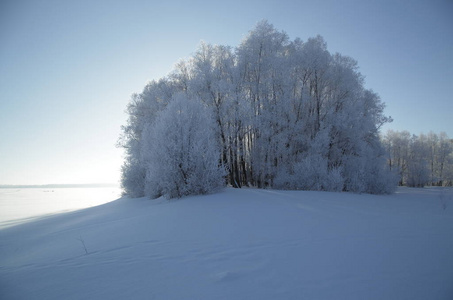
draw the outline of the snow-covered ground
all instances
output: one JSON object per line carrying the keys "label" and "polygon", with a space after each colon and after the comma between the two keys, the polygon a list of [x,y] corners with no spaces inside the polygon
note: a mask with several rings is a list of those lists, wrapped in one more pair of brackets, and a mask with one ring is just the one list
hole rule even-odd
{"label": "snow-covered ground", "polygon": [[341,193],[262,190],[248,189],[227,189],[215,195],[189,197],[173,201],[123,198],[98,206],[41,218],[25,223],[4,227],[0,231],[0,299],[280,299],[453,299],[453,190],[437,188],[413,189],[399,188],[397,194],[384,196]]}

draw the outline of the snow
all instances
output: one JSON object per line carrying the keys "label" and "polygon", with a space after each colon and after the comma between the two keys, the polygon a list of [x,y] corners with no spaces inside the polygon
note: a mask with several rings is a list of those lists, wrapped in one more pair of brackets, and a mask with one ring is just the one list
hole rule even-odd
{"label": "snow", "polygon": [[453,299],[453,190],[442,188],[411,189],[402,187],[393,195],[365,195],[341,193],[239,189],[228,188],[220,193],[206,196],[195,196],[174,200],[137,198],[133,199],[123,198],[94,207],[55,215],[12,226],[3,227],[0,231],[0,295],[2,299],[294,299]]}

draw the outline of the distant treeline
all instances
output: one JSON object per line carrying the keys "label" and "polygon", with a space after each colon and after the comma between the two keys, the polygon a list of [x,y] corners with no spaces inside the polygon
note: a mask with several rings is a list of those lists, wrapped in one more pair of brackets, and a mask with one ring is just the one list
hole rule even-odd
{"label": "distant treeline", "polygon": [[450,139],[446,133],[436,134],[432,132],[428,134],[413,135],[407,131],[395,131],[389,130],[382,138],[382,142],[386,150],[388,156],[387,161],[389,169],[398,174],[399,185],[415,187],[432,186],[453,186],[453,139]]}

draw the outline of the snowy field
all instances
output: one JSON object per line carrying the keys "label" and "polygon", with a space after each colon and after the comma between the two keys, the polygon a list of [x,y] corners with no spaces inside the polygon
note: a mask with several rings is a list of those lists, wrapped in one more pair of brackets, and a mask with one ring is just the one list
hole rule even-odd
{"label": "snowy field", "polygon": [[[284,299],[453,299],[453,190],[438,188],[413,189],[399,188],[396,194],[388,196],[362,195],[345,193],[301,192],[246,189],[226,189],[218,194],[185,198],[178,200],[119,199],[94,207],[53,215],[48,214],[77,207],[58,207],[46,212],[37,206],[59,199],[59,192],[25,191],[19,191],[20,199],[16,204],[4,200],[12,195],[0,194],[2,228],[0,232],[0,299]],[[36,210],[27,214],[31,219],[24,223],[25,216],[17,212],[30,206],[31,201],[36,204]],[[22,220],[14,222],[14,215]]]}

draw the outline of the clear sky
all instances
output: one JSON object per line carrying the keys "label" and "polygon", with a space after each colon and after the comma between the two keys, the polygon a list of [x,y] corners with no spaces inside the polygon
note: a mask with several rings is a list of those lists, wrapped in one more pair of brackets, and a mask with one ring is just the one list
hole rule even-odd
{"label": "clear sky", "polygon": [[165,76],[179,59],[188,57],[194,53],[202,40],[214,44],[237,46],[258,21],[266,19],[278,29],[286,31],[292,40],[298,36],[303,40],[319,34],[325,38],[329,51],[351,56],[358,61],[361,73],[366,76],[366,86],[378,93],[387,105],[386,114],[394,117],[394,122],[383,129],[407,130],[414,134],[444,131],[453,139],[453,0],[365,1],[288,1],[284,0],[222,1],[136,1],[132,0],[118,1],[28,1],[2,0],[0,4],[0,184],[99,183],[114,183],[119,182],[123,151],[114,147],[127,116],[124,111],[132,93],[141,91],[147,81]]}

